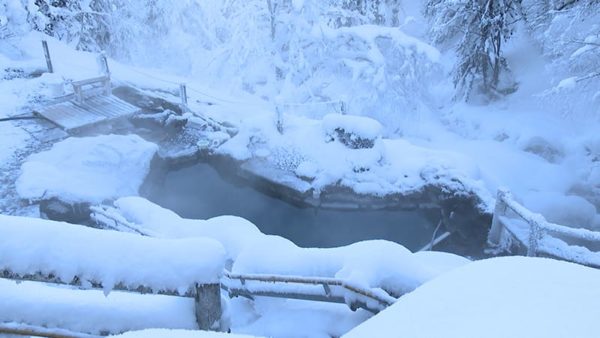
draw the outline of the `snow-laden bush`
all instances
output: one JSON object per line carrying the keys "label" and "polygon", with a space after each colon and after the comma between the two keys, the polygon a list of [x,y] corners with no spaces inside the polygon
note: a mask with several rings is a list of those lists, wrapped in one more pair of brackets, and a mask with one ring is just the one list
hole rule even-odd
{"label": "snow-laden bush", "polygon": [[344,101],[348,113],[376,117],[391,129],[398,127],[399,116],[422,111],[425,102],[430,102],[426,83],[439,74],[437,66],[438,52],[434,48],[403,32],[399,26],[403,13],[399,0],[381,0],[369,2],[354,0],[240,0],[222,1],[106,0],[68,0],[59,3],[45,0],[36,2],[47,23],[35,26],[86,51],[105,49],[112,57],[146,67],[159,68],[204,79],[208,85],[217,85],[234,93],[242,90],[279,103],[308,104],[304,110],[316,117],[339,110],[340,105],[312,105],[317,102]]}
{"label": "snow-laden bush", "polygon": [[[543,107],[551,111],[557,111],[565,115],[575,118],[598,118],[600,114],[600,3],[596,1],[585,1],[523,0],[523,7],[524,20],[529,31],[549,61],[549,69],[554,75],[552,84],[553,88],[540,95],[539,100]],[[564,100],[565,95],[569,95],[570,99]]]}
{"label": "snow-laden bush", "polygon": [[16,35],[20,34],[29,29],[29,26],[27,22],[28,18],[28,11],[27,11],[24,3],[20,0],[5,0],[0,3],[0,39],[4,39]]}

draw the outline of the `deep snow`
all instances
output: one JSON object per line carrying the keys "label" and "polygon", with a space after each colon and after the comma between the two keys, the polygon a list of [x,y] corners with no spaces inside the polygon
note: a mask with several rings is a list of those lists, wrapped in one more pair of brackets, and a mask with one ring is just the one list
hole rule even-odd
{"label": "deep snow", "polygon": [[464,338],[487,337],[596,337],[595,319],[600,313],[596,305],[600,298],[600,292],[595,286],[600,280],[600,271],[570,263],[540,258],[508,257],[477,261],[449,272],[427,283],[399,300],[396,304],[344,335],[348,338],[367,337],[459,337]]}

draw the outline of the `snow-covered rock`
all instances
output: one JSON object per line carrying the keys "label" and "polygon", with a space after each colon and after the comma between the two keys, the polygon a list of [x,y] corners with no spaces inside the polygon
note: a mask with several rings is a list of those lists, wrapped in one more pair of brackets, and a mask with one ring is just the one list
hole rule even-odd
{"label": "snow-covered rock", "polygon": [[323,119],[322,124],[326,137],[331,140],[337,140],[352,149],[363,148],[373,148],[376,139],[381,137],[383,126],[376,120],[367,117],[336,114],[328,114]]}
{"label": "snow-covered rock", "polygon": [[151,161],[157,150],[157,146],[144,140],[136,135],[103,135],[101,136],[77,138],[73,137],[57,143],[49,150],[30,156],[22,167],[22,172],[16,183],[17,191],[22,198],[34,200],[55,197],[72,202],[87,202],[98,203],[106,199],[137,194],[140,187],[150,168]]}

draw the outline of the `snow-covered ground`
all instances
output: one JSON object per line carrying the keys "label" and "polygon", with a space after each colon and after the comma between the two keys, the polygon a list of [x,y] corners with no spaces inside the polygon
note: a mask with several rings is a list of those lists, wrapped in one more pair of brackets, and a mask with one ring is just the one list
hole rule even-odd
{"label": "snow-covered ground", "polygon": [[[372,24],[367,16],[345,17],[345,11],[330,13],[328,1],[304,1],[267,8],[264,2],[158,2],[150,6],[135,0],[112,21],[109,65],[114,85],[130,85],[149,95],[176,102],[178,83],[187,82],[190,108],[213,119],[231,123],[239,132],[215,151],[240,160],[256,160],[302,179],[304,188],[319,192],[331,185],[344,186],[364,195],[408,194],[433,184],[457,193],[476,193],[483,211],[492,212],[498,187],[509,188],[521,203],[555,223],[598,230],[600,226],[600,127],[597,65],[598,35],[597,13],[576,1],[579,11],[555,11],[552,20],[521,23],[504,51],[518,90],[514,94],[483,104],[453,102],[450,74],[456,53],[428,44],[421,2],[405,2],[391,27]],[[0,121],[0,213],[38,215],[19,200],[54,196],[93,203],[116,200],[108,212],[148,235],[167,241],[188,237],[207,237],[223,246],[232,271],[338,277],[366,286],[407,294],[392,307],[353,330],[348,337],[386,336],[435,337],[525,336],[532,337],[595,336],[598,272],[589,268],[543,259],[507,258],[468,263],[463,258],[439,253],[412,253],[398,245],[383,241],[364,242],[334,249],[301,249],[284,239],[261,234],[252,223],[229,215],[208,220],[187,220],[136,196],[157,147],[135,135],[59,139],[67,137],[34,120]],[[44,28],[48,20],[34,2],[12,0],[0,6],[0,119],[30,113],[33,106],[71,89],[63,83],[97,75],[96,54],[77,50],[97,28],[57,23],[56,38],[31,30]],[[110,293],[109,298],[96,291],[77,291],[29,283],[18,285],[3,280],[1,312],[6,320],[95,332],[151,328],[194,329],[189,300]],[[363,311],[350,312],[345,305],[261,298],[252,301],[238,298],[227,301],[226,315],[234,332],[254,335],[328,337],[342,335],[371,316]],[[18,249],[27,233],[9,225],[16,220],[3,215],[2,235],[12,234],[19,242],[6,242],[0,249],[10,251],[12,263],[32,252]],[[178,331],[140,331],[124,336],[219,336]],[[55,73],[47,74],[40,40],[48,40]],[[526,14],[537,18],[542,5],[527,0]],[[38,234],[38,241],[60,235],[46,228]],[[22,230],[37,222],[41,228],[46,221],[22,219]],[[334,29],[327,24],[346,20],[357,21]],[[81,321],[80,312],[90,313],[90,321]],[[80,13],[62,18],[88,18]],[[39,266],[21,266],[24,272]]]}
{"label": "snow-covered ground", "polygon": [[454,270],[435,279],[402,298],[396,304],[354,329],[343,337],[349,338],[366,337],[464,337],[597,337],[596,318],[600,313],[596,305],[600,297],[600,291],[594,287],[600,280],[600,271],[574,264],[539,258],[509,257],[482,260]]}

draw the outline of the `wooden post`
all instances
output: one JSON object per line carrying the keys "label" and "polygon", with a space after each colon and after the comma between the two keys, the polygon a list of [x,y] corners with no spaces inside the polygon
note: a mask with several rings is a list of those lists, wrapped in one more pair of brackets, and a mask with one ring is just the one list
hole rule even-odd
{"label": "wooden post", "polygon": [[112,92],[110,77],[110,72],[106,56],[104,52],[101,52],[97,57],[97,62],[98,66],[100,69],[100,73],[104,74],[106,78],[102,81],[102,83],[104,95],[109,96],[113,93]]}
{"label": "wooden post", "polygon": [[83,96],[82,87],[78,85],[74,85],[73,87],[75,96],[76,97],[76,101],[80,103],[83,103]]}
{"label": "wooden post", "polygon": [[505,214],[507,208],[504,200],[509,194],[508,190],[498,189],[497,197],[491,227],[489,232],[487,241],[489,245],[494,247],[500,245],[501,235],[502,237],[503,226],[499,218]]}
{"label": "wooden post", "polygon": [[534,219],[534,222],[530,223],[529,226],[529,242],[527,248],[527,256],[530,257],[534,257],[537,255],[538,247],[538,242],[540,238],[541,232],[541,228],[539,224]]}
{"label": "wooden post", "polygon": [[52,64],[50,55],[48,45],[46,40],[42,40],[42,44],[46,61],[47,67],[47,69],[49,73],[53,73],[53,66]]}
{"label": "wooden post", "polygon": [[180,106],[182,110],[182,113],[184,113],[188,111],[188,104],[187,91],[186,84],[182,83],[180,85],[179,97],[180,95]]}
{"label": "wooden post", "polygon": [[279,105],[278,105],[274,108],[276,108],[276,125],[277,131],[281,134],[283,134],[283,118],[281,110]]}
{"label": "wooden post", "polygon": [[195,305],[195,314],[198,325],[201,330],[211,330],[216,331],[220,329],[220,322],[222,311],[220,289],[220,283],[214,283],[212,284],[196,284]]}
{"label": "wooden post", "polygon": [[102,52],[98,55],[97,62],[99,67],[102,74],[108,75],[111,73],[110,72],[106,56],[107,55],[103,52]]}
{"label": "wooden post", "polygon": [[345,115],[347,112],[347,106],[345,102],[346,101],[340,101],[340,111],[342,115]]}

